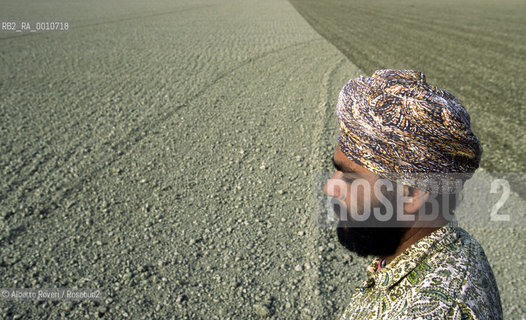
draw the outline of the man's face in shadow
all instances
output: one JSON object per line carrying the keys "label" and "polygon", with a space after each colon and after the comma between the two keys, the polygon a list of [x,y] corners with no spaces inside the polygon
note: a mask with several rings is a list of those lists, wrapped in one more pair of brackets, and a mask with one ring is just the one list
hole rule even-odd
{"label": "man's face in shadow", "polygon": [[[337,148],[332,159],[336,170],[332,177],[328,180],[324,187],[324,193],[333,198],[334,210],[339,217],[337,228],[337,236],[339,241],[344,247],[360,256],[386,256],[394,253],[407,229],[401,224],[396,222],[397,192],[395,183],[390,191],[387,186],[382,186],[377,175],[347,158],[341,149]],[[381,217],[386,217],[390,212],[392,219],[385,220]]]}

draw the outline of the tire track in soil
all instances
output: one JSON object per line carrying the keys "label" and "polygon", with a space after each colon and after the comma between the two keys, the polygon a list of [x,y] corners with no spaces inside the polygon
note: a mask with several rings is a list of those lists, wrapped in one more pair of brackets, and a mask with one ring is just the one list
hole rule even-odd
{"label": "tire track in soil", "polygon": [[[328,309],[327,304],[323,300],[321,292],[321,286],[322,268],[320,259],[321,257],[317,249],[321,245],[321,241],[325,236],[318,223],[318,217],[326,210],[315,196],[319,193],[314,192],[310,203],[314,206],[311,209],[311,225],[307,230],[308,242],[306,255],[312,271],[308,276],[306,280],[306,300],[309,299],[315,300],[309,305],[314,306],[315,310],[311,310],[313,318],[321,317],[322,319],[330,317],[332,310]],[[333,111],[333,105],[329,98],[331,95],[330,89],[331,89],[330,83],[338,69],[348,60],[345,58],[340,58],[328,72],[324,74],[319,97],[318,113],[320,117],[312,137],[312,166],[315,170],[312,173],[314,179],[319,179],[321,173],[323,169],[323,150],[326,149],[325,133],[329,127],[329,123],[330,115]],[[315,180],[313,185],[318,186]],[[311,312],[306,312],[307,316]]]}

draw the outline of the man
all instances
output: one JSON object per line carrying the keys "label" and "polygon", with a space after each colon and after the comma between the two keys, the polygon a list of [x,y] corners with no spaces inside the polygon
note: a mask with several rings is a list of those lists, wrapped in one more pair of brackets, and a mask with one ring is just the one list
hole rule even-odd
{"label": "man", "polygon": [[362,256],[376,256],[367,270],[367,279],[355,292],[341,319],[502,319],[502,311],[499,293],[491,268],[479,243],[452,220],[456,195],[478,167],[482,151],[479,140],[471,131],[469,114],[462,105],[451,93],[428,84],[423,73],[409,70],[378,70],[369,78],[360,77],[350,81],[343,87],[338,100],[337,111],[340,127],[337,146],[332,160],[337,170],[324,187],[324,192],[336,200],[335,210],[339,215],[337,233],[339,241],[348,249]]}

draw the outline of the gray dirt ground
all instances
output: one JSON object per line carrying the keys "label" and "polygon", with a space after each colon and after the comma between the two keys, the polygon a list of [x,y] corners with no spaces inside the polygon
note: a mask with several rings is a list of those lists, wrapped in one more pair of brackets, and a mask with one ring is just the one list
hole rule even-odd
{"label": "gray dirt ground", "polygon": [[[331,229],[314,226],[315,216],[324,211],[319,198],[320,185],[328,171],[337,127],[334,109],[337,95],[344,83],[362,72],[310,27],[287,1],[163,1],[119,3],[94,0],[81,3],[55,1],[51,6],[25,1],[0,3],[0,19],[24,20],[59,19],[71,22],[71,30],[63,33],[0,33],[0,186],[0,288],[100,288],[106,297],[100,301],[0,301],[0,318],[106,318],[247,319],[269,316],[278,319],[337,318],[363,275],[368,260],[354,257],[338,246]],[[468,222],[466,227],[483,244],[496,273],[506,315],[513,320],[526,316],[523,302],[525,270],[509,264],[524,265],[523,228],[515,223],[487,229]],[[523,212],[524,203],[513,193],[500,214]],[[466,200],[464,212],[470,212],[470,202]],[[481,181],[492,179],[481,172]]]}

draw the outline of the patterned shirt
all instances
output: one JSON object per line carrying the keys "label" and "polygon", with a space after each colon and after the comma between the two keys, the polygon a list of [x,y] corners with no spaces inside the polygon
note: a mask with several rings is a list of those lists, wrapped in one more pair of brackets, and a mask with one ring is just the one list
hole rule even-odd
{"label": "patterned shirt", "polygon": [[367,269],[367,279],[355,292],[341,319],[493,319],[502,319],[502,309],[497,285],[492,271],[481,245],[466,232],[454,223],[449,223],[413,244],[384,268],[377,270],[379,259],[375,259]]}

